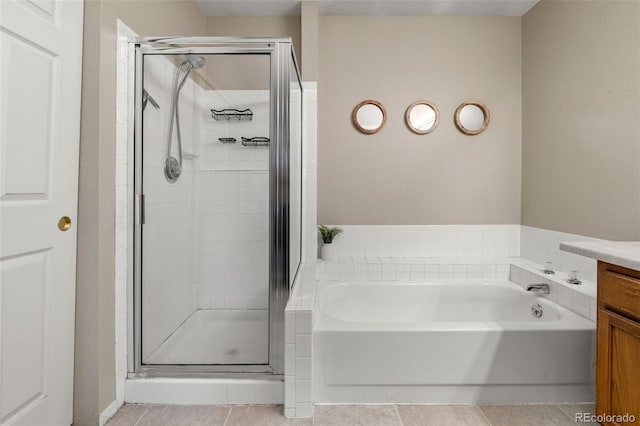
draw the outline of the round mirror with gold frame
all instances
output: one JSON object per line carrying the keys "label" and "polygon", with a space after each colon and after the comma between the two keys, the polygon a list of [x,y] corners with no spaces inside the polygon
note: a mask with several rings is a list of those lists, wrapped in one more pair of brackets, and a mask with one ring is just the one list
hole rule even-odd
{"label": "round mirror with gold frame", "polygon": [[417,134],[424,135],[433,131],[439,123],[439,112],[436,106],[431,102],[424,100],[413,102],[406,110],[405,119],[407,125],[411,131]]}
{"label": "round mirror with gold frame", "polygon": [[374,134],[380,131],[384,126],[386,122],[386,111],[383,105],[379,102],[375,100],[365,100],[357,105],[354,109],[352,115],[352,121],[357,130],[365,134]]}
{"label": "round mirror with gold frame", "polygon": [[484,131],[487,127],[490,121],[490,114],[488,108],[483,103],[476,101],[465,101],[456,109],[454,117],[456,127],[463,133],[469,135],[476,135]]}

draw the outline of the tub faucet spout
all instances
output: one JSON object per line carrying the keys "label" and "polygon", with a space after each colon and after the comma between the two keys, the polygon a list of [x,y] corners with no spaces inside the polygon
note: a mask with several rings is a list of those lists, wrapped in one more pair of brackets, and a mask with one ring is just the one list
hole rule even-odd
{"label": "tub faucet spout", "polygon": [[529,291],[544,295],[548,295],[550,292],[550,288],[548,284],[544,283],[538,283],[536,284],[531,284],[527,285],[526,290]]}

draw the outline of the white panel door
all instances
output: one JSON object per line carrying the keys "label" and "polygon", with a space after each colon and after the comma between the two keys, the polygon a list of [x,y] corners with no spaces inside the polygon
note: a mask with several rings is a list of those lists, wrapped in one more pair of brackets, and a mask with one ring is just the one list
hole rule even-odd
{"label": "white panel door", "polygon": [[[82,44],[83,4],[81,0],[0,0],[0,340],[0,424],[35,425],[69,425],[72,421],[76,247],[76,226]],[[62,220],[66,215],[72,224]]]}

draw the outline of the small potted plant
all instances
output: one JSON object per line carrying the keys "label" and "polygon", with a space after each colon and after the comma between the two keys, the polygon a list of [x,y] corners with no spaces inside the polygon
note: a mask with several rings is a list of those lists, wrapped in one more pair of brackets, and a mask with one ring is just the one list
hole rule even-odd
{"label": "small potted plant", "polygon": [[337,248],[332,244],[335,237],[339,234],[343,232],[341,228],[335,227],[329,227],[325,225],[318,225],[318,229],[321,235],[323,243],[320,250],[320,257],[325,260],[331,260],[337,258]]}

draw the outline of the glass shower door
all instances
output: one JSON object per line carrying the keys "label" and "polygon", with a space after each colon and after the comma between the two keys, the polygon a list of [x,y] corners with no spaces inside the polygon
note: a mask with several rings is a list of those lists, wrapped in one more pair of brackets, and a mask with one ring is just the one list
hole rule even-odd
{"label": "glass shower door", "polygon": [[141,188],[144,195],[144,223],[141,227],[141,327],[141,365],[268,365],[270,361],[269,340],[270,191],[271,107],[271,56],[267,54],[232,54],[207,53],[203,54],[143,54],[143,90],[141,168]]}

